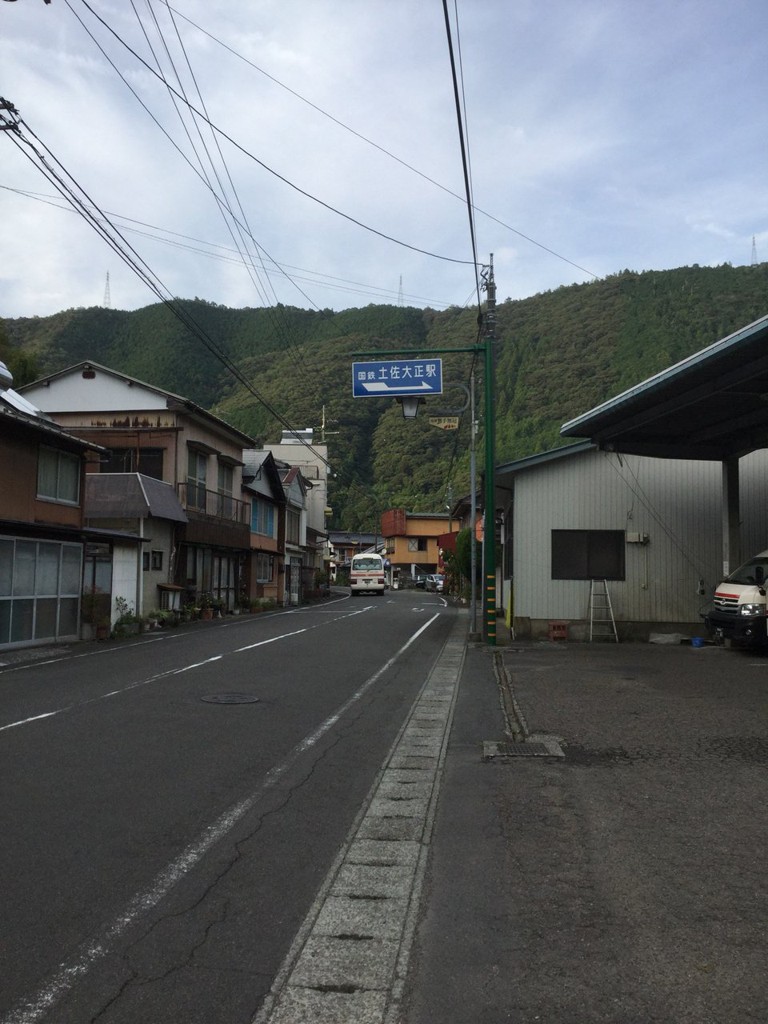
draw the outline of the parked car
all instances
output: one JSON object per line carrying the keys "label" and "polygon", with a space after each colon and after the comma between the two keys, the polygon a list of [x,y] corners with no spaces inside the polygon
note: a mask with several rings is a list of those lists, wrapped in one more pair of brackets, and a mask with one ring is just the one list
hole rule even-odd
{"label": "parked car", "polygon": [[418,589],[425,589],[427,579],[428,579],[427,575],[420,574],[413,577],[413,585]]}
{"label": "parked car", "polygon": [[444,583],[444,576],[440,574],[431,574],[426,577],[425,590],[439,593],[443,591]]}

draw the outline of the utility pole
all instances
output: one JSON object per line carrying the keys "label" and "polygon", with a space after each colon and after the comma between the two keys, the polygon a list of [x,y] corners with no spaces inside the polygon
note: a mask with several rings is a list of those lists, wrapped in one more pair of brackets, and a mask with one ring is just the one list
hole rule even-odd
{"label": "utility pole", "polygon": [[470,629],[469,638],[473,641],[481,639],[477,627],[477,542],[476,538],[477,516],[476,454],[476,439],[477,427],[475,401],[475,371],[472,367],[470,383],[471,424],[470,459],[470,524],[471,528],[470,557],[470,571],[471,575],[470,596]]}
{"label": "utility pole", "polygon": [[322,410],[322,414],[320,430],[321,432],[321,444],[325,444],[327,436],[339,434],[339,431],[331,431],[327,429],[327,424],[338,422],[335,420],[326,420],[326,407],[323,403]]}
{"label": "utility pole", "polygon": [[494,390],[494,351],[496,316],[496,290],[493,269],[493,254],[491,254],[489,267],[484,276],[484,289],[487,294],[486,311],[484,320],[485,426],[485,500],[483,559],[484,569],[484,629],[486,642],[493,647],[496,643],[496,573],[495,540],[495,413]]}

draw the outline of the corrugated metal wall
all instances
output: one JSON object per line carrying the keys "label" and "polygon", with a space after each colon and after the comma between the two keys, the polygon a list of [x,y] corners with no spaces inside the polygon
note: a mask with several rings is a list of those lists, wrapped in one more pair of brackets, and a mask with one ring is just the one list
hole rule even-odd
{"label": "corrugated metal wall", "polygon": [[740,476],[742,561],[759,551],[768,549],[768,450],[763,449],[752,453],[740,460]]}
{"label": "corrugated metal wall", "polygon": [[[626,543],[626,579],[608,584],[616,620],[643,622],[697,622],[720,578],[722,562],[721,500],[722,472],[720,463],[657,459],[590,451],[536,465],[515,474],[513,522],[514,573],[514,616],[540,620],[588,618],[589,582],[551,579],[551,530],[558,529],[618,530],[649,535],[648,544]],[[745,556],[768,545],[768,519],[765,509],[768,492],[768,451],[758,451],[742,460],[741,502]]]}

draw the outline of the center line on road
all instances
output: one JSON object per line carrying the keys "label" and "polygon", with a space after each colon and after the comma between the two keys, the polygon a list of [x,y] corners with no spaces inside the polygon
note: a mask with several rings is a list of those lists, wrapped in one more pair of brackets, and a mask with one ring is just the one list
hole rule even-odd
{"label": "center line on road", "polygon": [[224,655],[215,655],[200,662],[191,664],[177,670],[175,670],[173,674],[179,674],[217,661],[222,659]]}
{"label": "center line on road", "polygon": [[39,715],[34,716],[15,722],[0,726],[0,731],[2,731],[13,728],[35,721],[36,721],[57,715],[68,708],[62,708],[54,711],[47,712]]}
{"label": "center line on road", "polygon": [[288,633],[283,634],[270,638],[236,649],[234,653],[240,653],[260,647],[293,636],[299,635],[307,631],[309,627],[304,627],[304,628]]}

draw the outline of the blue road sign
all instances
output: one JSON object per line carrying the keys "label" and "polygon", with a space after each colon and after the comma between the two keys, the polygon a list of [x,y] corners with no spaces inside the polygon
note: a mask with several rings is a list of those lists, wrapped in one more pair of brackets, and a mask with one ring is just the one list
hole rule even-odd
{"label": "blue road sign", "polygon": [[442,360],[438,358],[424,359],[393,359],[377,362],[352,363],[353,397],[389,397],[425,396],[442,393]]}

